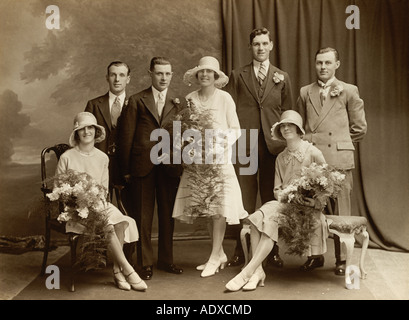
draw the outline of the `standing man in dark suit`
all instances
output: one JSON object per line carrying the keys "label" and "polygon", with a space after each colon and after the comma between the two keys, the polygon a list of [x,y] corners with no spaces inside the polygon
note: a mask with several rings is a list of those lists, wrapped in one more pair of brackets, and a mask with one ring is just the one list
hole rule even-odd
{"label": "standing man in dark suit", "polygon": [[[255,211],[258,191],[260,195],[262,204],[274,199],[274,185],[275,163],[276,157],[286,146],[282,143],[271,139],[271,131],[272,125],[280,120],[281,113],[286,110],[292,109],[292,92],[290,79],[288,74],[269,63],[269,55],[273,48],[273,43],[270,36],[270,32],[265,28],[260,28],[252,31],[250,35],[249,47],[252,53],[253,60],[250,64],[232,71],[226,90],[231,94],[235,102],[241,128],[246,130],[246,134],[241,136],[240,139],[246,139],[246,148],[245,152],[247,157],[255,156],[258,160],[258,169],[256,173],[249,175],[241,174],[239,170],[243,168],[244,161],[240,157],[239,149],[235,167],[242,192],[244,205],[247,212],[251,213]],[[240,238],[241,225],[236,231],[236,246],[233,258],[229,261],[228,266],[234,266],[241,265],[244,261]],[[278,247],[275,246],[267,261],[278,267],[282,267],[283,263],[278,254]],[[250,145],[250,129],[257,129],[258,139],[254,147]],[[239,142],[239,147],[244,144]]]}
{"label": "standing man in dark suit", "polygon": [[109,157],[109,191],[112,198],[113,184],[122,184],[123,182],[119,169],[116,152],[117,146],[117,132],[118,122],[124,106],[126,106],[128,99],[126,95],[126,87],[130,80],[130,68],[126,63],[119,61],[113,61],[108,65],[106,79],[109,85],[109,90],[106,94],[89,101],[86,106],[85,111],[92,113],[97,118],[97,123],[105,128],[106,135],[106,139],[96,145],[97,148],[106,153]]}
{"label": "standing man in dark suit", "polygon": [[152,83],[150,87],[130,97],[129,102],[122,118],[119,135],[119,156],[122,173],[126,181],[130,182],[132,197],[132,207],[131,214],[136,220],[140,236],[137,246],[137,261],[141,270],[139,274],[145,280],[151,279],[153,272],[153,250],[151,240],[152,225],[156,197],[159,229],[157,268],[178,275],[184,271],[173,264],[173,241],[174,221],[172,217],[173,208],[181,173],[181,166],[165,165],[161,156],[157,159],[151,159],[151,150],[158,143],[151,140],[151,133],[156,129],[166,128],[177,110],[176,104],[181,102],[169,88],[172,77],[172,66],[167,58],[159,57],[154,57],[151,61],[149,73]]}
{"label": "standing man in dark suit", "polygon": [[[355,166],[354,153],[356,143],[362,141],[367,131],[367,125],[364,108],[364,102],[360,97],[358,88],[354,85],[346,83],[336,78],[336,71],[340,66],[339,54],[336,49],[328,47],[317,51],[315,58],[315,64],[317,80],[312,83],[301,88],[295,109],[302,115],[305,131],[304,139],[312,143],[321,150],[327,163],[344,172],[346,176],[345,183],[335,201],[330,201],[328,208],[329,214],[351,216],[351,198],[353,183],[352,171]],[[346,267],[346,256],[341,247],[339,237],[335,235],[334,239],[336,263],[334,274],[344,276]],[[322,262],[313,260],[306,264],[307,271],[320,266]]]}

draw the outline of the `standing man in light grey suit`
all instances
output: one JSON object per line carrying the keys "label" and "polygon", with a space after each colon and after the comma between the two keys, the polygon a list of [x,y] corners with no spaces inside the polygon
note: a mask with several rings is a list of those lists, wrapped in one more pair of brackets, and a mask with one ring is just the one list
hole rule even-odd
{"label": "standing man in light grey suit", "polygon": [[[335,201],[331,202],[328,208],[330,214],[351,216],[351,196],[353,184],[352,170],[355,166],[354,157],[354,144],[362,140],[367,131],[367,123],[365,118],[364,103],[359,94],[358,88],[354,85],[338,80],[335,76],[336,71],[340,66],[339,54],[337,50],[329,47],[318,50],[315,57],[315,65],[318,80],[301,88],[299,97],[297,101],[296,108],[303,118],[306,133],[304,139],[311,142],[321,150],[327,163],[338,169],[345,171],[346,177],[345,185]],[[339,237],[334,236],[336,261],[335,274],[340,275],[345,275],[345,253],[341,251]],[[318,266],[316,262],[312,260],[308,269],[313,269]]]}

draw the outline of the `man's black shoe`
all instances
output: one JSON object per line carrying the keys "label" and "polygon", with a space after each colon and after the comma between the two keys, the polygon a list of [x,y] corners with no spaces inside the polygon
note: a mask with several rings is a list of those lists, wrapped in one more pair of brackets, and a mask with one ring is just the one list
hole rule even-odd
{"label": "man's black shoe", "polygon": [[272,266],[278,268],[282,268],[284,263],[280,256],[278,254],[268,255],[267,263]]}
{"label": "man's black shoe", "polygon": [[300,268],[301,271],[310,271],[316,268],[321,267],[324,265],[324,258],[323,256],[319,256],[319,257],[312,258],[308,258],[308,259],[305,264],[303,264]]}
{"label": "man's black shoe", "polygon": [[158,263],[157,268],[160,270],[166,271],[166,272],[175,274],[179,274],[183,273],[183,269],[178,267],[173,264],[168,264]]}
{"label": "man's black shoe", "polygon": [[146,267],[142,267],[141,269],[138,273],[140,277],[144,280],[149,280],[151,279],[153,275],[153,271],[152,266],[144,266]]}
{"label": "man's black shoe", "polygon": [[233,267],[240,266],[244,264],[244,257],[242,256],[235,255],[228,261],[227,266],[228,267]]}
{"label": "man's black shoe", "polygon": [[346,265],[346,261],[338,261],[337,260],[335,269],[334,271],[335,275],[345,276]]}

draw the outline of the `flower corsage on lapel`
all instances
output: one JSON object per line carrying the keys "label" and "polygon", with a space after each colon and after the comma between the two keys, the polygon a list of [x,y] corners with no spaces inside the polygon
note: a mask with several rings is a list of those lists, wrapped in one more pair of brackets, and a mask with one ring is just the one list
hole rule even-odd
{"label": "flower corsage on lapel", "polygon": [[124,107],[128,105],[129,99],[130,98],[126,98],[124,102]]}
{"label": "flower corsage on lapel", "polygon": [[181,110],[181,108],[182,108],[180,99],[176,97],[177,98],[174,98],[171,100],[173,104],[177,109],[177,110]]}
{"label": "flower corsage on lapel", "polygon": [[331,92],[330,90],[330,95],[331,97],[335,97],[339,96],[342,92],[344,88],[343,87],[342,85],[336,85],[332,90]]}
{"label": "flower corsage on lapel", "polygon": [[273,77],[273,81],[277,84],[281,82],[282,81],[284,81],[284,75],[277,72],[274,72]]}

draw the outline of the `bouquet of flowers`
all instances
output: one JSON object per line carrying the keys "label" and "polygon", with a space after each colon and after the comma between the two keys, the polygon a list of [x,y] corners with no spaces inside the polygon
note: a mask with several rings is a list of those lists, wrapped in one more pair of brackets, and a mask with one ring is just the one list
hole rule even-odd
{"label": "bouquet of flowers", "polygon": [[[183,156],[182,165],[184,170],[188,175],[188,185],[191,191],[190,206],[184,208],[184,214],[193,218],[206,217],[213,214],[213,209],[220,205],[224,188],[224,180],[222,172],[222,165],[215,161],[209,161],[223,153],[227,144],[225,140],[220,139],[216,136],[209,138],[206,135],[206,130],[213,130],[213,119],[210,113],[205,109],[195,105],[193,101],[189,99],[185,108],[178,107],[178,111],[173,120],[180,122],[181,128],[180,132],[173,133],[178,143],[174,143],[174,152],[180,152]],[[205,147],[211,144],[212,148]]]}
{"label": "bouquet of flowers", "polygon": [[[281,215],[279,221],[280,227],[279,231],[280,237],[288,244],[288,254],[304,255],[309,246],[309,243],[314,230],[319,213],[322,212],[326,205],[329,197],[335,198],[343,185],[345,178],[344,174],[326,164],[320,165],[313,163],[307,167],[302,168],[300,176],[296,178],[285,188],[281,192],[279,196],[279,202],[281,202],[280,211]],[[303,204],[306,198],[311,198],[315,200],[314,208]]]}
{"label": "bouquet of flowers", "polygon": [[67,170],[66,172],[58,175],[50,179],[54,186],[53,191],[46,196],[52,201],[59,201],[59,208],[64,210],[58,214],[57,220],[61,222],[71,222],[78,223],[84,237],[81,248],[81,256],[78,262],[84,270],[98,269],[106,265],[107,238],[107,229],[108,221],[105,213],[107,190],[96,182],[91,176],[84,172],[77,172],[73,170]]}

